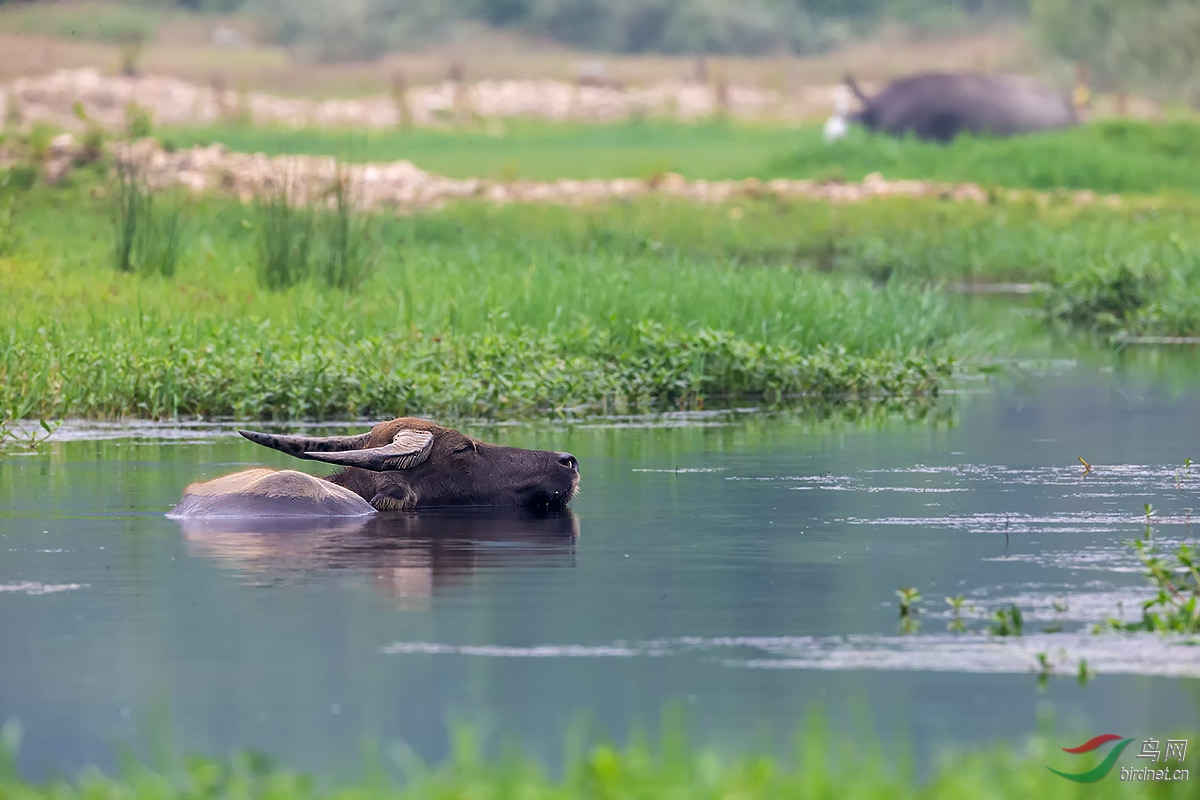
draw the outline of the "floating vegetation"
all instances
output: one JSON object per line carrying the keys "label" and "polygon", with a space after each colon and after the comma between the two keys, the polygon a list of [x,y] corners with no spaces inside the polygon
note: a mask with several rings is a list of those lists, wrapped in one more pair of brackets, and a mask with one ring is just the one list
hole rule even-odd
{"label": "floating vegetation", "polygon": [[994,620],[989,629],[990,634],[997,636],[1022,636],[1024,625],[1022,613],[1018,607],[1014,605],[1006,609],[997,609],[992,616]]}

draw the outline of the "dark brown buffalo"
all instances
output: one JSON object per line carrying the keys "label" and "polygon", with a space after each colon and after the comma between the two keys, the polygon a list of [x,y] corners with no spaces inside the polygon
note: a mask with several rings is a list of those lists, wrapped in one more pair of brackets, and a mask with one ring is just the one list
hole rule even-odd
{"label": "dark brown buffalo", "polygon": [[843,115],[847,122],[860,124],[869,130],[899,136],[910,134],[928,141],[947,142],[962,134],[1006,136],[1072,126],[1079,123],[1078,115],[1068,95],[1027,77],[968,73],[930,73],[911,76],[893,82],[873,97],[869,97],[860,89],[852,76],[846,76],[846,84],[862,103],[860,111]]}
{"label": "dark brown buffalo", "polygon": [[401,418],[375,425],[369,432],[353,436],[313,437],[238,431],[249,440],[299,458],[320,461],[344,467],[339,472],[321,479],[295,470],[252,469],[186,487],[183,498],[170,513],[169,517],[359,516],[385,511],[445,507],[489,507],[564,508],[579,490],[578,462],[570,453],[529,450],[480,442],[457,431],[415,418]]}

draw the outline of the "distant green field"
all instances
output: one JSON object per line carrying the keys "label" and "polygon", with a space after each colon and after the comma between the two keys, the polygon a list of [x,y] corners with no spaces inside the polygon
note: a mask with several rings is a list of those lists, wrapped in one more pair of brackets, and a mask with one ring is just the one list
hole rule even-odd
{"label": "distant green field", "polygon": [[218,141],[235,150],[248,152],[326,154],[352,161],[410,160],[427,171],[446,176],[518,179],[648,177],[659,172],[676,172],[693,179],[788,178],[859,180],[873,171],[894,178],[980,183],[989,186],[1043,189],[1089,189],[1105,193],[1200,192],[1200,123],[1184,120],[1164,122],[1102,121],[1072,130],[1007,139],[962,139],[948,146],[869,135],[856,129],[845,140],[826,144],[818,127],[790,129],[782,126],[715,122],[691,125],[651,120],[608,125],[559,125],[529,122],[506,123],[494,133],[432,130],[350,132],[256,128],[232,125],[201,129],[162,129],[155,135],[179,147]]}
{"label": "distant green field", "polygon": [[[1200,335],[1200,232],[1192,225],[1200,199],[1182,195],[1159,209],[1000,200],[989,204],[889,197],[851,204],[743,198],[722,206],[652,197],[582,209],[540,204],[459,203],[437,212],[402,217],[362,216],[308,218],[306,212],[208,197],[173,206],[167,195],[132,217],[120,214],[118,188],[89,167],[56,188],[0,179],[0,351],[0,417],[174,415],[326,418],[407,412],[477,416],[555,413],[568,409],[704,403],[732,397],[853,406],[923,404],[947,383],[951,366],[1011,349],[1030,328],[997,303],[980,306],[924,286],[949,282],[1033,282],[1047,286],[1033,304],[1078,329],[1163,336]],[[125,222],[140,253],[127,273],[114,270],[114,249]]]}
{"label": "distant green field", "polygon": [[562,177],[579,178],[648,177],[658,172],[678,172],[699,177],[742,177],[760,169],[766,158],[783,157],[810,135],[777,126],[711,123],[679,125],[656,121],[608,125],[558,124],[521,121],[484,124],[493,131],[443,131],[425,128],[402,131],[351,131],[269,128],[232,125],[207,128],[163,129],[154,135],[179,147],[219,142],[238,152],[329,154],[352,162],[409,160],[431,173],[453,177],[478,177],[500,180],[519,178],[550,180]]}

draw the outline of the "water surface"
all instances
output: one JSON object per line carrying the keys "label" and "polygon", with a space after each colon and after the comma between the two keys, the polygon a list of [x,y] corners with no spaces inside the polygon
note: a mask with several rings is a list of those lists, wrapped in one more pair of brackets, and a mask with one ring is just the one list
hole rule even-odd
{"label": "water surface", "polygon": [[[1035,730],[1043,703],[1051,702],[1061,723],[1137,737],[1161,736],[1200,717],[1200,655],[1158,637],[1094,636],[1090,624],[1112,616],[1133,617],[1149,591],[1125,542],[1146,534],[1145,504],[1153,504],[1153,539],[1167,545],[1195,537],[1192,522],[1200,507],[1200,468],[1181,468],[1195,448],[1195,357],[1130,355],[1048,364],[1016,381],[974,382],[953,398],[950,418],[858,426],[785,415],[719,412],[522,425],[458,425],[493,442],[574,452],[581,460],[582,492],[567,515],[439,513],[306,526],[194,525],[164,518],[186,484],[257,464],[327,471],[250,444],[225,425],[67,425],[41,452],[0,458],[0,717],[18,717],[26,728],[20,763],[31,775],[113,761],[114,745],[143,745],[166,733],[180,746],[214,754],[252,746],[328,776],[354,770],[363,736],[404,741],[424,757],[444,755],[450,722],[461,718],[515,736],[533,753],[557,760],[570,722],[586,710],[599,731],[622,737],[634,722],[655,722],[665,702],[683,706],[697,739],[734,746],[779,746],[818,707],[839,727],[857,731],[865,711],[878,734],[923,753],[944,744],[1022,737]],[[966,626],[980,631],[994,610],[1016,604],[1027,614],[1024,637],[949,632],[948,594],[967,596]],[[914,634],[899,631],[895,589],[919,587],[926,609]],[[1038,687],[1036,654],[1045,652],[1060,674]],[[1082,657],[1097,674],[1082,688],[1073,677]]]}

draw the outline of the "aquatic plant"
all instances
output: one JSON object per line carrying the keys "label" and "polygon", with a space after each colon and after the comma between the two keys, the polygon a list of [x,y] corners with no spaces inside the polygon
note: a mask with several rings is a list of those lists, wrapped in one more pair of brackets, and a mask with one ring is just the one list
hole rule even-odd
{"label": "aquatic plant", "polygon": [[899,599],[899,604],[898,608],[899,616],[903,618],[915,615],[918,612],[916,606],[921,600],[920,590],[912,587],[903,587],[895,591],[895,593]]}
{"label": "aquatic plant", "polygon": [[1036,656],[1038,667],[1038,683],[1039,687],[1045,687],[1048,683],[1049,676],[1055,671],[1053,665],[1050,661],[1048,655],[1044,652],[1039,652]]}
{"label": "aquatic plant", "polygon": [[35,449],[49,438],[62,422],[56,421],[38,420],[38,428],[31,428],[25,429],[17,425],[17,420],[0,416],[0,451],[12,447],[17,447],[27,449]]}
{"label": "aquatic plant", "polygon": [[962,632],[965,630],[965,623],[961,616],[964,603],[966,599],[964,595],[960,594],[954,597],[946,597],[945,602],[952,608],[953,618],[946,628],[951,631]]}
{"label": "aquatic plant", "polygon": [[[1046,651],[1041,651],[1036,654],[1037,670],[1037,685],[1040,691],[1048,686],[1050,677],[1059,672],[1058,666],[1066,666],[1069,658],[1065,649],[1058,648],[1059,663],[1057,666]],[[1081,658],[1077,663],[1075,671],[1076,681],[1079,686],[1084,687],[1095,674],[1088,665],[1086,659]]]}
{"label": "aquatic plant", "polygon": [[1155,631],[1190,635],[1200,633],[1200,555],[1187,543],[1181,543],[1175,552],[1163,557],[1155,544],[1139,540],[1128,542],[1146,569],[1145,576],[1156,590],[1154,596],[1142,602],[1142,619],[1129,623],[1118,619],[1109,620],[1109,627],[1123,631]]}
{"label": "aquatic plant", "polygon": [[1115,265],[1094,266],[1053,282],[1045,300],[1047,312],[1052,316],[1090,325],[1105,330],[1118,330],[1127,318],[1145,307],[1154,293],[1158,279],[1153,269],[1145,265],[1134,266],[1126,261]]}
{"label": "aquatic plant", "polygon": [[921,623],[915,618],[918,611],[917,605],[922,599],[918,589],[911,587],[903,587],[895,592],[900,601],[898,611],[901,621],[899,626],[901,633],[910,634],[917,632]]}
{"label": "aquatic plant", "polygon": [[[1192,459],[1189,457],[1184,460],[1183,467],[1183,476],[1190,476],[1190,468],[1193,463]],[[1177,469],[1175,476],[1175,480],[1176,488],[1179,488],[1181,484],[1181,474]]]}
{"label": "aquatic plant", "polygon": [[1041,628],[1042,633],[1054,633],[1063,631],[1063,625],[1058,617],[1068,609],[1068,605],[1065,601],[1061,602],[1054,600],[1053,605],[1056,617],[1055,621],[1050,624]]}
{"label": "aquatic plant", "polygon": [[991,634],[997,636],[1021,636],[1023,632],[1023,616],[1016,604],[1007,609],[997,609],[993,614],[993,621],[989,628]]}

